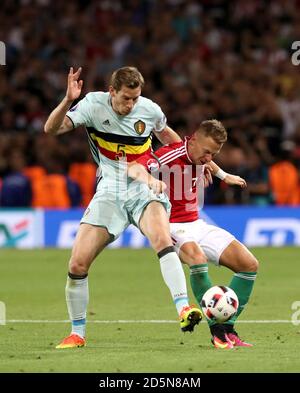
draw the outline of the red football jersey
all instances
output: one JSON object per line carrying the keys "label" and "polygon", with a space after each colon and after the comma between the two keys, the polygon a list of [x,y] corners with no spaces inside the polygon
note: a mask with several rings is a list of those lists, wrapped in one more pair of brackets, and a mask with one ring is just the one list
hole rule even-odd
{"label": "red football jersey", "polygon": [[153,176],[158,177],[167,184],[167,193],[172,205],[170,222],[190,222],[199,219],[198,208],[198,185],[203,176],[203,172],[204,166],[193,164],[189,157],[187,149],[187,139],[184,141],[163,146],[154,152],[145,154],[136,161],[143,165]]}

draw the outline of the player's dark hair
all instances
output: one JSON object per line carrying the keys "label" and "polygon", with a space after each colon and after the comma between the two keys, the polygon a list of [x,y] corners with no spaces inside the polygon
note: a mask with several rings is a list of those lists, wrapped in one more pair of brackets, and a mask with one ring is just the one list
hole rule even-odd
{"label": "player's dark hair", "polygon": [[202,122],[197,132],[203,132],[205,136],[209,136],[216,142],[220,144],[225,143],[227,140],[227,132],[225,128],[221,122],[215,119],[211,119],[213,120],[207,120]]}
{"label": "player's dark hair", "polygon": [[144,85],[144,79],[142,75],[138,70],[136,67],[131,67],[127,66],[118,69],[114,71],[111,77],[110,84],[113,88],[117,91],[121,90],[122,86],[125,86],[129,88],[134,89],[138,87],[143,87]]}

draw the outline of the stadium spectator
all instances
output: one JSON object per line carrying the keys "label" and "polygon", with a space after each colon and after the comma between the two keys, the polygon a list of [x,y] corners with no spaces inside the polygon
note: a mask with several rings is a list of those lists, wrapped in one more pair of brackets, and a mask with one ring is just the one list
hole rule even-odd
{"label": "stadium spectator", "polygon": [[255,205],[263,206],[268,205],[272,202],[272,198],[271,191],[269,185],[269,181],[268,168],[255,151],[250,150],[247,157],[247,165],[244,173],[244,177],[248,179],[247,180],[248,204]]}
{"label": "stadium spectator", "polygon": [[[87,206],[94,194],[96,189],[96,168],[95,164],[88,162],[77,162],[70,164],[69,173],[69,178],[75,182],[79,185],[82,196],[82,206]],[[75,206],[79,206],[76,203]]]}
{"label": "stadium spectator", "polygon": [[276,205],[287,205],[296,206],[300,204],[299,193],[299,188],[300,182],[299,173],[295,165],[288,159],[291,153],[289,149],[287,150],[283,149],[283,153],[276,163],[272,164],[269,169],[269,174],[271,191],[273,195],[274,201]]}
{"label": "stadium spectator", "polygon": [[5,176],[3,178],[0,190],[0,207],[30,207],[32,198],[32,191],[31,184],[29,179],[22,171],[25,165],[25,159],[22,151],[16,150],[12,150],[8,158],[8,174]]}
{"label": "stadium spectator", "polygon": [[31,179],[33,191],[32,206],[35,207],[56,208],[61,209],[79,206],[82,199],[79,185],[68,176],[65,175],[61,161],[61,155],[57,155],[47,159],[46,168],[39,166],[25,168],[25,171]]}
{"label": "stadium spectator", "polygon": [[[85,77],[84,93],[95,89],[105,90],[107,77],[113,69],[124,64],[136,65],[147,79],[143,95],[151,97],[163,108],[172,126],[179,131],[181,136],[189,135],[203,119],[216,118],[222,121],[228,130],[229,144],[242,149],[244,155],[248,155],[248,145],[252,146],[269,168],[280,154],[280,143],[295,139],[299,125],[300,79],[299,68],[291,63],[291,46],[293,41],[299,40],[299,1],[291,0],[287,3],[280,0],[273,0],[271,4],[264,1],[249,0],[246,5],[239,1],[168,1],[148,0],[123,2],[119,0],[112,2],[91,0],[87,2],[76,0],[70,3],[44,1],[34,2],[21,2],[16,8],[11,0],[2,0],[0,12],[0,22],[7,51],[7,66],[1,68],[0,81],[0,135],[4,134],[1,144],[10,139],[12,134],[24,134],[30,146],[41,132],[48,108],[54,107],[58,98],[64,95],[64,75],[70,64],[79,64],[90,71]],[[56,149],[62,148],[70,163],[74,163],[72,144],[83,140],[80,131],[70,143],[61,138],[55,141]],[[228,199],[211,198],[208,203],[248,203],[247,191],[245,195],[229,195]],[[8,164],[0,153],[0,177]],[[39,151],[27,152],[32,162],[38,160]],[[220,186],[215,182],[216,194],[222,195]],[[90,162],[90,156],[86,153],[84,162]],[[50,147],[44,145],[42,150],[45,154]]]}

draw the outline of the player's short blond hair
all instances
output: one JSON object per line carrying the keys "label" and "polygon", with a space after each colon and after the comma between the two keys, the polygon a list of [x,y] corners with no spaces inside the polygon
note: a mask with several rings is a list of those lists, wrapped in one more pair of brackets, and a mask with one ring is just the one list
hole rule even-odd
{"label": "player's short blond hair", "polygon": [[225,128],[221,122],[215,119],[211,119],[213,120],[209,120],[203,121],[200,125],[200,126],[196,132],[202,133],[206,136],[207,136],[211,137],[214,141],[220,144],[226,143],[227,139],[227,132]]}
{"label": "player's short blond hair", "polygon": [[136,67],[125,66],[114,71],[111,77],[110,81],[110,85],[117,91],[121,90],[122,86],[125,86],[129,88],[134,89],[138,87],[143,87],[145,82],[143,77]]}

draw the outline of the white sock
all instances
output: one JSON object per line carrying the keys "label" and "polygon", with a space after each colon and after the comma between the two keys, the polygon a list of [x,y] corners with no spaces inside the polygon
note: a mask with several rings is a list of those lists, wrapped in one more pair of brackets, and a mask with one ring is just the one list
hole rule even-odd
{"label": "white sock", "polygon": [[160,261],[160,265],[163,278],[170,291],[178,313],[179,315],[183,307],[189,306],[188,301],[187,291],[186,280],[182,265],[178,256],[175,251],[172,251],[172,247],[170,247],[171,251],[168,251],[167,249],[163,250],[158,254]]}
{"label": "white sock", "polygon": [[66,299],[69,316],[72,323],[72,333],[76,334],[82,337],[85,337],[86,321],[86,315],[87,307],[89,299],[88,280],[87,276],[83,278],[79,276],[74,279],[75,275],[69,273],[65,290],[66,295]]}

